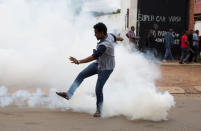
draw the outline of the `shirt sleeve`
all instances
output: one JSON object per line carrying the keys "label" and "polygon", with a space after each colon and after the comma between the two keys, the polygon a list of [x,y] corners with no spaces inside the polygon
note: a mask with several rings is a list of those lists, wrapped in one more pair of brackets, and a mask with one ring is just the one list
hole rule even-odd
{"label": "shirt sleeve", "polygon": [[168,41],[168,38],[167,33],[164,37],[165,43],[169,42]]}
{"label": "shirt sleeve", "polygon": [[104,45],[100,45],[97,50],[94,50],[92,56],[96,59],[98,59],[106,50],[106,46]]}
{"label": "shirt sleeve", "polygon": [[110,34],[113,36],[114,40],[115,43],[117,40],[116,36],[114,34]]}
{"label": "shirt sleeve", "polygon": [[171,34],[171,44],[174,44],[174,38]]}
{"label": "shirt sleeve", "polygon": [[193,40],[196,40],[196,37],[193,33]]}
{"label": "shirt sleeve", "polygon": [[196,34],[193,35],[193,40],[198,40],[198,38]]}

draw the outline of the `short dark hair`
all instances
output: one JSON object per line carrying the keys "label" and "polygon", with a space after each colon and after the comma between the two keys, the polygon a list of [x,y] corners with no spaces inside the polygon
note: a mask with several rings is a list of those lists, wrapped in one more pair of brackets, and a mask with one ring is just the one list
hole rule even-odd
{"label": "short dark hair", "polygon": [[100,22],[96,24],[96,26],[95,24],[93,28],[99,32],[103,32],[106,36],[107,32],[107,28],[105,24]]}
{"label": "short dark hair", "polygon": [[173,31],[173,28],[169,28],[169,32]]}
{"label": "short dark hair", "polygon": [[132,28],[136,29],[135,28],[134,26],[131,26],[131,30]]}

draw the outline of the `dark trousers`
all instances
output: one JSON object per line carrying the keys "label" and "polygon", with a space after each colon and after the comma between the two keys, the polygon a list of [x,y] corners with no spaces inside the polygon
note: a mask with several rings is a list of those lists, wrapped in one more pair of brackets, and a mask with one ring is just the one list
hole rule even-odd
{"label": "dark trousers", "polygon": [[[191,50],[189,53],[189,55],[188,62],[192,62],[193,60],[194,54]],[[191,49],[193,48],[192,46]]]}
{"label": "dark trousers", "polygon": [[96,95],[97,101],[96,103],[97,107],[97,111],[101,111],[102,106],[103,102],[103,87],[108,79],[110,75],[113,71],[114,70],[99,70],[98,67],[98,63],[94,63],[96,62],[92,63],[82,71],[79,74],[76,78],[73,83],[69,89],[67,93],[70,98],[72,97],[76,89],[77,89],[84,79],[93,75],[98,74],[98,77],[96,85]]}
{"label": "dark trousers", "polygon": [[190,55],[190,53],[189,48],[182,48],[181,50],[181,54],[180,63],[183,63],[183,60],[185,62],[189,59]]}
{"label": "dark trousers", "polygon": [[169,56],[170,60],[174,60],[173,55],[172,57],[171,47],[166,47],[164,59],[162,60],[167,60]]}
{"label": "dark trousers", "polygon": [[194,62],[197,62],[198,50],[198,48],[196,44],[194,47],[193,45],[194,57]]}

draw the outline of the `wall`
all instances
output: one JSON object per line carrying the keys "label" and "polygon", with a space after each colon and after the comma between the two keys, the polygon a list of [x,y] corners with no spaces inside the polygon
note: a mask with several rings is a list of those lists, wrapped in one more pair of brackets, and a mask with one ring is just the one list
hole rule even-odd
{"label": "wall", "polygon": [[201,36],[201,21],[196,21],[195,24],[194,30],[195,28],[195,30],[199,30]]}
{"label": "wall", "polygon": [[190,4],[189,2],[189,23],[188,28],[189,30],[194,28],[194,0],[189,0]]}
{"label": "wall", "polygon": [[194,14],[201,14],[201,0],[197,0],[195,1],[194,10]]}
{"label": "wall", "polygon": [[[124,17],[124,27],[126,26],[126,19],[127,13],[127,9],[129,9],[129,26],[128,24],[129,28],[128,28],[129,30],[131,26],[135,26],[136,28],[137,18],[137,6],[138,2],[137,1],[139,0],[122,0],[121,3],[121,14],[123,19]],[[127,28],[125,28],[123,29],[127,30]]]}

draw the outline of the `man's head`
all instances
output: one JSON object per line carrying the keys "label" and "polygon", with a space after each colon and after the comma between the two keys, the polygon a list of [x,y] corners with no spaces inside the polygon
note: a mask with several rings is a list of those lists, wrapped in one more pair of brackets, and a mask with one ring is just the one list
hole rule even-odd
{"label": "man's head", "polygon": [[135,27],[133,26],[131,26],[131,30],[134,31],[135,31]]}
{"label": "man's head", "polygon": [[195,32],[198,36],[199,34],[199,30],[196,30]]}
{"label": "man's head", "polygon": [[105,24],[103,23],[96,23],[98,24],[94,25],[93,29],[94,28],[95,35],[97,39],[97,40],[101,40],[101,39],[105,38],[105,37],[107,34],[107,28]]}
{"label": "man's head", "polygon": [[151,28],[149,31],[149,34],[153,35],[151,34],[153,34],[153,30]]}
{"label": "man's head", "polygon": [[171,29],[170,27],[169,32],[172,33],[173,31],[172,27]]}

